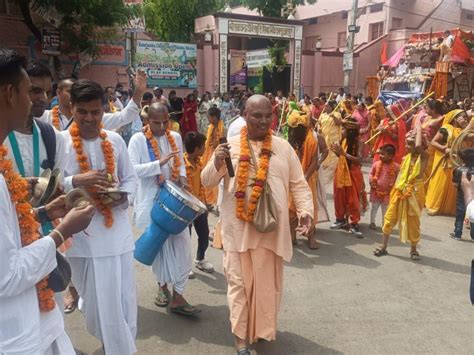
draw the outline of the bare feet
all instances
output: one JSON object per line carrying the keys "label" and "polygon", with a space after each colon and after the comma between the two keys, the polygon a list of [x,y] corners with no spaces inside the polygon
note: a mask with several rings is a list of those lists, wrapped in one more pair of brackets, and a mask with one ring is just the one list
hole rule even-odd
{"label": "bare feet", "polygon": [[309,249],[314,250],[319,249],[319,244],[314,235],[315,234],[310,234],[312,235],[308,236],[308,245]]}

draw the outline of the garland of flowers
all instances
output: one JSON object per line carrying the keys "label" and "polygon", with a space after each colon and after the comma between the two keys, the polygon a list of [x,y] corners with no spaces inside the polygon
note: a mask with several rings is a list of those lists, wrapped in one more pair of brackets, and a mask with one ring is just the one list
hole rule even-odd
{"label": "garland of flowers", "polygon": [[240,153],[237,178],[237,186],[235,194],[236,200],[236,215],[238,219],[248,222],[252,222],[257,205],[257,203],[265,185],[269,168],[269,162],[272,152],[272,132],[269,130],[263,142],[262,148],[259,157],[258,168],[254,180],[253,178],[252,190],[247,207],[247,211],[245,211],[245,201],[247,185],[249,177],[249,170],[251,159],[250,144],[248,140],[248,134],[247,127],[243,127],[241,131],[240,149]]}
{"label": "garland of flowers", "polygon": [[375,175],[371,178],[371,184],[375,192],[379,198],[383,198],[385,196],[390,194],[393,186],[394,185],[395,169],[395,163],[390,161],[389,166],[389,180],[392,181],[389,186],[389,189],[386,191],[381,191],[379,190],[378,181],[381,175],[384,164],[383,162],[379,161],[379,164],[376,165]]}
{"label": "garland of flowers", "polygon": [[[2,145],[0,147],[0,171],[3,175],[9,192],[12,203],[14,204],[18,219],[21,238],[21,243],[22,247],[26,247],[40,238],[38,231],[39,227],[32,212],[32,207],[29,201],[28,182],[17,173],[13,169],[11,160],[5,159],[7,155],[7,148]],[[55,308],[55,304],[54,291],[48,288],[48,276],[47,276],[36,284],[36,289],[39,303],[39,307],[42,312],[48,312]]]}
{"label": "garland of flowers", "polygon": [[[193,174],[192,167],[189,165],[186,166],[186,171],[188,186],[191,187],[193,186],[192,183]],[[205,195],[205,191],[203,187],[201,181],[199,187],[198,196],[199,200],[205,203],[206,200]],[[201,174],[200,173],[203,168],[202,158],[198,157],[196,161],[195,170],[194,174],[195,173]],[[185,154],[185,158],[189,163],[189,157],[186,152]]]}
{"label": "garland of flowers", "polygon": [[58,130],[60,130],[60,118],[59,109],[59,105],[55,105],[57,106],[54,106],[51,112],[52,114],[52,123],[54,127]]}
{"label": "garland of flowers", "polygon": [[[76,154],[76,158],[80,168],[81,174],[90,171],[90,167],[87,156],[84,152],[82,144],[82,139],[80,135],[80,130],[77,124],[73,122],[69,130],[73,143]],[[102,139],[101,146],[105,161],[106,168],[106,172],[112,176],[115,174],[115,167],[114,150],[112,144],[107,138],[107,133],[103,130],[101,125],[100,129],[99,136]],[[98,188],[88,188],[88,190],[94,198],[98,210],[104,217],[104,224],[107,228],[111,228],[113,224],[113,212],[110,206],[103,203],[102,199],[100,199],[96,193]]]}
{"label": "garland of flowers", "polygon": [[[143,131],[153,150],[154,155],[156,160],[160,160],[160,150],[158,144],[148,124]],[[171,175],[171,178],[173,181],[177,181],[180,175],[181,160],[177,154],[174,158]],[[174,152],[180,151],[169,129],[166,131],[166,136],[171,147],[171,151]],[[160,182],[164,179],[162,174],[160,176]]]}

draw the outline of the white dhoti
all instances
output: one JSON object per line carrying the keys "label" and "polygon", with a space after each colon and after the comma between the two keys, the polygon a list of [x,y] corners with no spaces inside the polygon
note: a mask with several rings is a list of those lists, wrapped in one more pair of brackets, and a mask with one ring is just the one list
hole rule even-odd
{"label": "white dhoti", "polygon": [[40,315],[40,323],[41,327],[40,331],[41,337],[41,355],[74,355],[76,354],[69,338],[64,329],[63,306],[62,293],[56,293],[55,296],[56,305],[54,309],[49,312],[42,312]]}
{"label": "white dhoti", "polygon": [[136,352],[135,339],[137,331],[137,301],[133,262],[133,251],[117,256],[88,258],[74,257],[69,258],[72,271],[72,281],[81,297],[79,303],[79,308],[85,316],[87,331],[103,343],[107,355],[128,355]]}
{"label": "white dhoti", "polygon": [[76,353],[70,340],[68,336],[64,330],[63,330],[61,335],[59,335],[51,345],[44,351],[42,355],[76,355]]}
{"label": "white dhoti", "polygon": [[152,264],[152,269],[160,285],[171,284],[173,285],[173,289],[180,294],[183,294],[192,268],[191,240],[188,227],[182,233],[170,236],[166,241]]}

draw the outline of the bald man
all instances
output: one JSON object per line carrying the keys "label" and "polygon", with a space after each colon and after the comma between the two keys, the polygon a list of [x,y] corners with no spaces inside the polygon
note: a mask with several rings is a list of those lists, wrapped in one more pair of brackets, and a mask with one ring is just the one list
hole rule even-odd
{"label": "bald man", "polygon": [[[298,158],[292,147],[285,140],[271,135],[270,127],[272,120],[272,106],[269,100],[261,95],[254,95],[248,99],[244,113],[246,124],[238,135],[230,138],[228,144],[220,144],[201,175],[203,185],[207,187],[217,186],[223,177],[224,189],[221,210],[221,230],[224,254],[224,269],[228,284],[228,297],[231,326],[235,341],[235,346],[238,354],[250,354],[247,345],[262,339],[270,341],[275,339],[277,316],[282,292],[283,262],[292,260],[292,247],[289,224],[288,202],[290,192],[294,200],[299,221],[298,231],[303,234],[308,234],[314,213],[312,200],[307,198],[311,193]],[[244,221],[236,212],[236,191],[239,184],[239,176],[245,175],[243,162],[250,161],[247,181],[240,182],[244,187],[245,212],[249,213],[247,209],[255,178],[255,165],[241,146],[242,135],[247,135],[249,149],[253,150],[259,167],[262,165],[260,154],[270,156],[266,182],[270,188],[276,209],[277,219],[276,227],[270,232],[262,233],[257,230],[253,222]],[[235,178],[229,178],[225,162],[225,157],[230,157],[235,173]],[[266,150],[262,149],[264,145],[272,151],[266,155]],[[253,220],[253,216],[247,216],[246,220]],[[259,181],[264,187],[266,181]],[[266,146],[271,142],[271,148]]]}
{"label": "bald man", "polygon": [[[171,180],[182,185],[187,185],[187,180],[183,152],[183,144],[180,134],[169,130],[170,122],[167,105],[160,103],[154,103],[149,107],[148,114],[149,125],[145,127],[144,132],[135,134],[131,139],[128,147],[129,155],[139,179],[139,184],[134,203],[134,225],[144,231],[151,223],[150,213],[156,196],[159,190],[158,181],[163,180]],[[169,305],[172,312],[188,316],[199,313],[198,309],[188,304],[183,296],[192,266],[191,243],[188,227],[183,232],[177,235],[170,236],[155,259],[152,268],[159,285],[155,304],[159,307],[165,307]],[[180,169],[177,178],[172,177],[173,169]],[[153,148],[154,144],[158,148],[158,152]],[[178,166],[175,161],[179,161]],[[173,292],[171,297],[171,288]]]}

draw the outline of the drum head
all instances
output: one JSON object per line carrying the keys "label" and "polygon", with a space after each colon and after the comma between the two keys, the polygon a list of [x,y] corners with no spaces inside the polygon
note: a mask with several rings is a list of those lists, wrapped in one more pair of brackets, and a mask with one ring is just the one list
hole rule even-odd
{"label": "drum head", "polygon": [[197,212],[202,213],[206,212],[207,210],[206,206],[198,199],[186,190],[181,188],[175,183],[169,180],[164,182],[164,187],[174,196],[179,199],[185,204]]}

